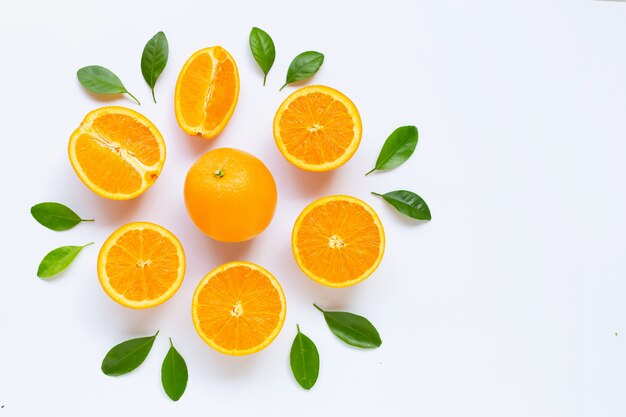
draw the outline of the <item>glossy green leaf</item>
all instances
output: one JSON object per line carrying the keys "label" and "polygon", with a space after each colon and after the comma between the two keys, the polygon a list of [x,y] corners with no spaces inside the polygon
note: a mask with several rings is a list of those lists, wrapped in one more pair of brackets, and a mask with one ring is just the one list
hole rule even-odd
{"label": "glossy green leaf", "polygon": [[374,168],[364,175],[368,175],[377,170],[386,170],[394,168],[405,162],[413,153],[418,142],[418,129],[414,126],[404,126],[396,129],[392,133],[386,140],[382,148]]}
{"label": "glossy green leaf", "polygon": [[279,89],[282,90],[286,85],[312,77],[316,73],[318,72],[324,61],[324,54],[314,51],[306,51],[296,56],[291,63],[288,70],[285,84]]}
{"label": "glossy green leaf", "polygon": [[265,87],[267,75],[273,65],[275,58],[275,47],[272,39],[269,34],[257,27],[253,27],[249,36],[249,43],[252,54],[254,58],[264,73],[263,84]]}
{"label": "glossy green leaf", "polygon": [[163,387],[168,396],[174,401],[178,401],[182,396],[186,388],[188,380],[188,370],[184,359],[174,347],[170,337],[170,348],[163,362],[161,370],[161,378]]}
{"label": "glossy green leaf", "polygon": [[314,304],[315,307],[323,314],[327,324],[332,332],[341,340],[350,345],[361,348],[378,348],[382,343],[379,333],[369,320],[361,316],[349,312],[331,311],[326,311]]}
{"label": "glossy green leaf", "polygon": [[35,220],[45,227],[55,231],[64,231],[72,228],[83,221],[93,221],[93,219],[82,219],[72,210],[68,207],[62,204],[54,202],[44,202],[31,207],[31,213]]}
{"label": "glossy green leaf", "polygon": [[127,94],[135,100],[139,105],[140,103],[126,88],[118,77],[113,72],[102,66],[93,65],[79,69],[77,75],[79,82],[87,89],[98,94]]}
{"label": "glossy green leaf", "polygon": [[41,278],[49,278],[65,270],[82,250],[86,246],[93,244],[92,242],[83,246],[64,246],[53,250],[46,255],[40,263],[37,272],[37,276]]}
{"label": "glossy green leaf", "polygon": [[141,61],[141,70],[144,78],[148,85],[150,86],[154,102],[156,103],[154,88],[158,78],[166,66],[168,60],[169,48],[167,39],[164,33],[160,31],[149,40],[146,44],[143,51]]}
{"label": "glossy green leaf", "polygon": [[317,381],[319,373],[319,365],[320,363],[318,350],[312,340],[301,332],[299,326],[297,326],[297,334],[292,345],[290,355],[290,363],[292,372],[296,380],[301,387],[307,390],[311,389]]}
{"label": "glossy green leaf", "polygon": [[418,195],[410,191],[404,190],[398,190],[382,194],[372,192],[372,194],[382,198],[394,207],[401,213],[409,217],[419,220],[431,220],[431,214],[429,208],[424,200]]}
{"label": "glossy green leaf", "polygon": [[103,373],[109,376],[119,376],[130,372],[134,370],[142,364],[148,355],[159,332],[157,331],[155,335],[151,336],[132,339],[123,342],[115,346],[109,350],[102,362],[101,369]]}

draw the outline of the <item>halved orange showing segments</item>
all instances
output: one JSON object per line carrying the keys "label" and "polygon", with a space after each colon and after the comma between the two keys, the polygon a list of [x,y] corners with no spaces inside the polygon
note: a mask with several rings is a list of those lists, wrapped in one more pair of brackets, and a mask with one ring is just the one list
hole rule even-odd
{"label": "halved orange showing segments", "polygon": [[199,283],[194,293],[192,305],[192,316],[194,325],[201,338],[210,346],[223,353],[238,356],[258,352],[270,344],[279,333],[284,323],[286,312],[286,300],[281,286],[271,273],[259,266],[248,262],[230,262],[219,267],[208,273]]}
{"label": "halved orange showing segments", "polygon": [[310,171],[327,171],[332,170],[346,163],[356,151],[360,143],[362,132],[362,126],[360,116],[357,109],[351,100],[340,92],[329,87],[317,85],[302,88],[291,94],[280,106],[275,116],[273,124],[273,130],[276,143],[280,151],[289,162],[298,167]]}
{"label": "halved orange showing segments", "polygon": [[232,56],[223,47],[215,46],[200,50],[193,54],[184,65],[177,80],[175,92],[175,108],[176,118],[181,129],[191,135],[200,135],[205,138],[210,139],[216,137],[224,128],[232,116],[238,100],[240,84],[237,66]]}
{"label": "halved orange showing segments", "polygon": [[161,172],[166,156],[165,144],[159,131],[147,118],[135,111],[123,107],[111,106],[97,109],[87,114],[79,127],[71,135],[68,147],[69,158],[73,168],[81,181],[90,189],[102,197],[118,200],[131,199],[141,194],[155,182]]}
{"label": "halved orange showing segments", "polygon": [[97,265],[99,280],[105,292],[115,301],[124,306],[136,309],[142,309],[157,306],[172,297],[179,288],[184,278],[186,262],[182,245],[172,233],[158,225],[146,222],[134,222],[121,227],[114,232],[104,243],[99,253]]}
{"label": "halved orange showing segments", "polygon": [[305,274],[313,280],[330,287],[344,287],[356,284],[370,276],[379,265],[384,254],[385,238],[383,227],[377,215],[372,208],[362,201],[354,197],[342,195],[335,195],[316,200],[304,209],[296,221],[292,235],[292,249],[296,262]]}

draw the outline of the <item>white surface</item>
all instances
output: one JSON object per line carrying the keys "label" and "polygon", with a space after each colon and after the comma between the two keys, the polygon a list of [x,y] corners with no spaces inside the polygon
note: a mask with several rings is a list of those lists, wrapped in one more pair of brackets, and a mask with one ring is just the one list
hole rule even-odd
{"label": "white surface", "polygon": [[[3,204],[2,275],[0,289],[0,416],[131,415],[297,415],[543,416],[623,416],[626,363],[625,163],[626,144],[626,4],[601,1],[433,1],[379,2],[370,1],[276,2],[149,1],[140,2],[4,2],[0,9],[2,149]],[[65,155],[68,136],[90,109],[109,104],[91,97],[77,84],[76,69],[93,63],[111,68],[143,103],[140,107],[122,96],[109,102],[139,110],[155,122],[165,136],[168,156],[160,179],[145,195],[131,202],[106,201],[90,192],[75,176]],[[294,88],[278,91],[291,58],[307,48],[325,52],[327,61],[312,83],[327,84],[345,92],[358,106],[364,122],[363,143],[353,159],[333,174],[308,174],[288,165],[272,142],[271,123],[276,107]],[[268,349],[250,357],[232,358],[213,351],[197,337],[190,319],[190,300],[197,281],[213,267],[236,258],[255,262],[274,272],[287,292],[288,314],[282,333]],[[187,169],[205,150],[225,146],[242,148],[259,156],[274,173],[279,190],[277,214],[266,232],[249,244],[221,245],[204,237],[188,219],[181,190]],[[325,288],[309,280],[298,269],[290,253],[290,228],[302,208],[316,197],[344,192],[363,198],[379,212],[389,237],[386,255],[376,274],[357,287],[341,290]],[[110,301],[98,284],[94,265],[99,245],[118,226],[136,220],[156,221],[180,237],[188,256],[188,272],[180,291],[166,304],[148,311],[129,311]],[[229,126],[214,143],[187,136],[177,126],[173,112],[173,86],[182,63],[196,50],[219,43],[235,55],[241,75],[241,98]],[[380,349],[365,352],[349,348],[334,338],[311,303],[365,314],[379,327],[384,343]],[[99,372],[100,361],[108,349],[120,340],[153,333],[158,328],[162,332],[145,364],[128,376],[110,379]],[[394,171],[365,177],[388,133],[401,124],[416,124],[421,132],[419,146],[410,161]],[[297,323],[317,344],[322,358],[319,382],[309,393],[300,389],[290,374],[287,356]],[[156,87],[157,104],[152,103],[138,64],[144,43],[158,30],[164,30],[170,42],[170,60]],[[98,221],[61,233],[45,230],[30,217],[29,206],[41,201],[59,201]],[[178,403],[170,402],[160,387],[160,369],[170,335],[191,369],[188,390]],[[414,190],[427,200],[433,213],[432,223],[414,225],[368,194],[403,188]],[[34,276],[39,259],[53,247],[95,241],[62,276],[47,283]],[[278,55],[266,88],[247,47],[248,33],[253,24],[267,30],[275,40]]]}

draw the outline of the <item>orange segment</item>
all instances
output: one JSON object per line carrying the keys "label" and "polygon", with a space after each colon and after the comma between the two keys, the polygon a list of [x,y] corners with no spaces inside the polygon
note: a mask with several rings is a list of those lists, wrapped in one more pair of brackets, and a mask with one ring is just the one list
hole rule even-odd
{"label": "orange segment", "polygon": [[68,147],[68,151],[71,164],[79,178],[86,186],[100,196],[112,199],[121,200],[133,198],[141,194],[155,182],[161,172],[165,158],[165,144],[159,130],[144,116],[130,109],[114,106],[97,109],[87,114],[79,128],[72,133]]}
{"label": "orange segment", "polygon": [[98,259],[98,274],[101,285],[107,294],[114,300],[124,306],[137,309],[153,307],[164,302],[174,295],[180,286],[184,277],[185,269],[185,255],[181,244],[173,234],[164,228],[155,224],[144,222],[137,222],[125,225],[115,231],[105,242],[101,249]]}
{"label": "orange segment", "polygon": [[182,130],[191,135],[200,135],[205,138],[210,139],[218,135],[224,128],[230,119],[238,101],[239,89],[239,77],[236,63],[230,54],[220,46],[215,46],[195,52],[187,61],[180,72],[176,86],[175,97],[175,110],[178,123]]}
{"label": "orange segment", "polygon": [[286,310],[285,296],[280,285],[271,273],[257,265],[246,262],[232,262],[223,265],[208,273],[198,285],[195,291],[192,304],[192,318],[197,332],[208,345],[223,353],[231,355],[243,355],[258,352],[270,344],[279,333],[285,320]]}
{"label": "orange segment", "polygon": [[356,284],[364,280],[373,273],[382,260],[385,244],[384,230],[378,217],[372,208],[362,201],[351,196],[337,195],[318,199],[305,208],[296,221],[292,235],[292,249],[296,262],[305,274],[319,283],[332,287],[344,287]]}
{"label": "orange segment", "polygon": [[276,114],[273,127],[276,144],[285,158],[297,167],[310,171],[329,171],[342,165],[350,159],[358,147],[362,136],[362,129],[361,120],[357,109],[350,99],[337,90],[323,86],[308,86],[300,89],[291,94],[281,105]]}

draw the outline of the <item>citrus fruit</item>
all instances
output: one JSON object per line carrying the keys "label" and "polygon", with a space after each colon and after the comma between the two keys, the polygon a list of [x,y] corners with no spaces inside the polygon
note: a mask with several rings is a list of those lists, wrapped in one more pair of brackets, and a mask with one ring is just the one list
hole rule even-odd
{"label": "citrus fruit", "polygon": [[350,99],[340,92],[331,88],[317,85],[305,87],[297,90],[289,96],[285,100],[280,106],[275,116],[273,126],[274,137],[279,150],[288,161],[298,167],[308,171],[327,171],[332,170],[346,163],[356,151],[360,143],[362,132],[361,120],[357,109]]}
{"label": "citrus fruit", "polygon": [[99,280],[105,292],[115,301],[124,306],[137,309],[142,309],[156,306],[171,298],[178,289],[183,281],[186,263],[183,249],[181,243],[171,232],[156,224],[145,222],[135,222],[120,227],[107,238],[100,251],[97,264]]}
{"label": "citrus fruit", "polygon": [[208,273],[199,283],[194,293],[192,304],[192,316],[194,325],[201,338],[210,346],[223,353],[231,355],[244,355],[258,352],[270,344],[279,333],[284,323],[286,312],[286,301],[281,286],[271,273],[259,266],[248,262],[230,262],[219,267]]}
{"label": "citrus fruit", "polygon": [[200,135],[205,138],[210,139],[215,137],[223,130],[233,113],[238,100],[239,90],[239,78],[237,66],[232,56],[223,47],[215,46],[196,51],[187,61],[181,70],[176,84],[175,95],[175,108],[176,118],[181,129],[191,135]]}
{"label": "citrus fruit", "polygon": [[246,152],[230,148],[219,148],[206,153],[198,159],[188,172],[184,187],[185,203],[190,216],[199,229],[214,239],[226,242],[236,242],[248,240],[260,234],[270,223],[274,214],[277,200],[276,184],[272,175],[265,165],[256,157]]}
{"label": "citrus fruit", "polygon": [[69,159],[79,179],[91,190],[102,197],[117,200],[131,199],[141,194],[155,182],[162,169],[166,156],[165,144],[159,131],[148,119],[139,113],[127,108],[116,106],[110,106],[94,110],[87,114],[81,124],[71,135],[68,147]]}
{"label": "citrus fruit", "polygon": [[372,208],[362,201],[354,197],[342,195],[336,195],[318,199],[305,208],[296,220],[292,235],[292,249],[297,264],[308,277],[329,287],[344,287],[356,284],[364,280],[373,273],[382,260],[385,244],[385,239],[383,227],[377,215]]}

